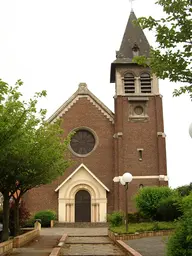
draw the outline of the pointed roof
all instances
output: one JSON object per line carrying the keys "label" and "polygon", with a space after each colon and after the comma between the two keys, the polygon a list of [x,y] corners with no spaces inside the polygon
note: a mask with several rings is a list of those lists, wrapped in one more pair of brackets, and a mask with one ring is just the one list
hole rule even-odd
{"label": "pointed roof", "polygon": [[103,103],[90,91],[88,90],[87,85],[86,83],[80,83],[78,89],[64,104],[51,115],[47,121],[49,122],[53,122],[57,119],[63,116],[79,99],[84,97],[94,105],[107,119],[113,123],[114,123],[114,113]]}
{"label": "pointed roof", "polygon": [[132,60],[134,56],[134,52],[139,52],[139,55],[143,55],[148,57],[150,52],[150,46],[146,37],[143,31],[140,26],[134,24],[133,21],[137,20],[137,19],[134,12],[132,11],[131,11],[126,28],[124,34],[120,48],[120,49],[116,54],[116,59],[111,65],[111,82],[115,82],[115,66],[119,64],[133,64]]}
{"label": "pointed roof", "polygon": [[71,179],[81,168],[85,168],[83,169],[85,170],[99,183],[105,190],[109,192],[110,190],[96,177],[83,163],[81,164],[80,164],[76,170],[68,176],[69,177],[65,179],[55,190],[56,193],[69,179]]}

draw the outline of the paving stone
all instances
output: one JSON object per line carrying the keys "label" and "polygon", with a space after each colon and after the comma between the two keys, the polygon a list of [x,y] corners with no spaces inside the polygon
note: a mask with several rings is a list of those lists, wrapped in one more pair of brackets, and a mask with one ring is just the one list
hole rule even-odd
{"label": "paving stone", "polygon": [[70,236],[104,236],[108,234],[108,228],[104,227],[94,228],[72,228],[58,227],[55,227],[51,228],[42,228],[41,233],[41,235],[61,235],[61,236],[65,233],[66,233]]}
{"label": "paving stone", "polygon": [[89,255],[102,256],[106,255],[111,256],[119,255],[118,256],[126,255],[115,245],[111,244],[67,244],[61,251],[61,256],[63,255],[68,256],[77,255],[84,255],[88,256]]}
{"label": "paving stone", "polygon": [[48,256],[51,252],[53,247],[57,245],[59,240],[61,236],[57,236],[53,235],[51,236],[47,235],[41,235],[41,236],[35,239],[23,247],[19,248],[15,248],[11,254],[8,255],[15,256]]}
{"label": "paving stone", "polygon": [[159,236],[157,237],[151,237],[138,239],[126,241],[123,242],[125,242],[131,247],[137,251],[143,255],[141,256],[165,256],[166,248],[166,244],[168,237],[165,237]]}
{"label": "paving stone", "polygon": [[93,235],[94,232],[95,234],[95,230],[93,233],[87,232],[91,235],[92,233],[92,236],[68,236],[66,243],[64,247],[61,252],[61,255],[71,255],[69,256],[76,255],[84,255],[89,256],[87,255],[108,256],[118,256],[125,255],[123,251],[116,245],[106,236],[102,236],[98,237]]}
{"label": "paving stone", "polygon": [[68,237],[66,242],[70,244],[78,244],[82,243],[87,244],[111,244],[113,243],[111,239],[110,239],[106,236],[94,237],[96,236],[89,237],[91,236],[85,237],[86,236],[82,236],[78,237]]}

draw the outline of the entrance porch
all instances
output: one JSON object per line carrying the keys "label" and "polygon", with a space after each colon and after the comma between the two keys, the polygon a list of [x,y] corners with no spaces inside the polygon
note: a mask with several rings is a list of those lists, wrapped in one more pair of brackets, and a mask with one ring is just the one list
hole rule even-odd
{"label": "entrance porch", "polygon": [[58,192],[58,218],[59,222],[65,222],[69,223],[74,222],[106,222],[107,208],[107,193],[110,190],[86,167],[83,163],[54,191]]}

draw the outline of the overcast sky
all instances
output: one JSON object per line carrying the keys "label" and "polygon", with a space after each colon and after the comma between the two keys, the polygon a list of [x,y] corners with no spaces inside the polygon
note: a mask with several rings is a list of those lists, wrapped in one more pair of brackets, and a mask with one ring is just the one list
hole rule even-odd
{"label": "overcast sky", "polygon": [[[24,82],[23,92],[26,98],[32,96],[34,92],[46,89],[48,94],[46,99],[42,101],[41,107],[46,108],[49,116],[75,92],[80,82],[86,82],[89,89],[109,107],[113,112],[113,98],[115,90],[114,84],[109,84],[110,70],[110,63],[115,60],[115,51],[119,49],[120,44],[131,9],[129,0],[16,0],[0,0],[0,78],[11,84],[15,83],[17,79],[22,79]],[[192,121],[192,103],[187,95],[176,98],[172,98],[172,92],[174,88],[179,86],[168,81],[160,81],[160,91],[163,96],[164,110],[164,116],[167,150],[167,160],[169,181],[170,187],[175,187],[187,184],[192,181],[192,140],[189,136],[188,130],[189,125]],[[160,7],[154,4],[157,0],[135,0],[133,4],[135,13],[137,17],[151,15],[157,18],[162,15],[162,11]],[[149,33],[145,31],[150,44],[155,45],[155,38],[153,33]]]}

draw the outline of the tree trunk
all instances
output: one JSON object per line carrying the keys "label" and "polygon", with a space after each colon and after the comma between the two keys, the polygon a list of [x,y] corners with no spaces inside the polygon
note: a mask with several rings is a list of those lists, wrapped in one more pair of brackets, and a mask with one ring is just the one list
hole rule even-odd
{"label": "tree trunk", "polygon": [[2,241],[7,241],[9,237],[9,198],[10,200],[9,195],[9,191],[6,191],[2,193],[4,198],[3,205],[3,228],[2,237]]}
{"label": "tree trunk", "polygon": [[18,199],[19,198],[15,199],[14,210],[14,236],[15,236],[19,235],[20,231],[19,215],[19,204],[20,198]]}

